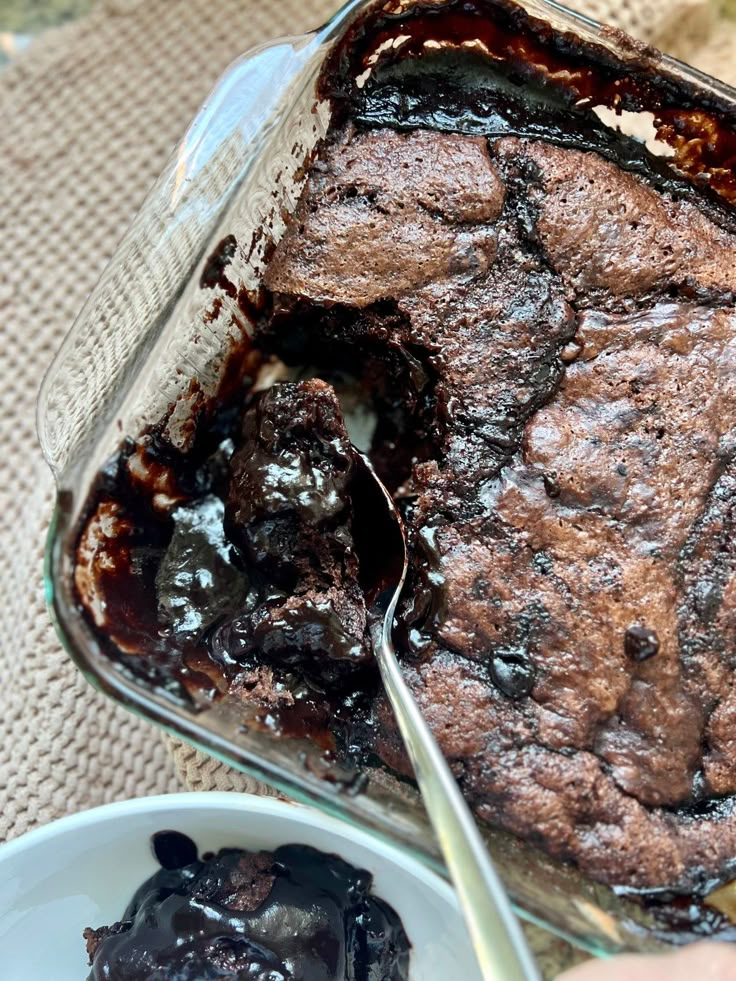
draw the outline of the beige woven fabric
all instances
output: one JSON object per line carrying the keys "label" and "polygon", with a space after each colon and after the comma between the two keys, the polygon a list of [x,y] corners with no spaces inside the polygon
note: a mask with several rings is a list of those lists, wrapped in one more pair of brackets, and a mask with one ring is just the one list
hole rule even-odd
{"label": "beige woven fabric", "polygon": [[733,12],[734,21],[716,21],[713,30],[707,39],[693,50],[688,60],[695,66],[736,87],[736,8]]}
{"label": "beige woven fabric", "polygon": [[[45,36],[0,76],[0,445],[0,840],[55,817],[113,799],[189,788],[251,789],[252,783],[188,748],[176,747],[169,753],[160,732],[111,705],[91,690],[59,647],[45,611],[42,592],[42,549],[53,497],[51,480],[34,442],[34,402],[42,372],[177,139],[224,66],[241,51],[275,34],[298,32],[324,21],[336,6],[333,0],[102,0],[88,18]],[[574,5],[601,19],[614,21],[647,41],[669,47],[735,82],[736,31],[715,21],[716,0],[575,0]]]}
{"label": "beige woven fabric", "polygon": [[614,24],[633,36],[678,56],[690,51],[697,45],[703,43],[710,34],[719,8],[718,3],[707,0],[617,0],[569,0],[566,5],[604,23]]}

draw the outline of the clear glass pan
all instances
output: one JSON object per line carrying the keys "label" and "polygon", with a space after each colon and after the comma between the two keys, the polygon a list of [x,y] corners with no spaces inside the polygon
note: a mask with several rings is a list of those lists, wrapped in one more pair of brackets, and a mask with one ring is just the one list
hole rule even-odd
{"label": "clear glass pan", "polygon": [[[219,759],[411,851],[430,864],[439,865],[437,849],[416,792],[383,771],[372,772],[366,791],[352,795],[325,774],[305,743],[242,725],[242,706],[226,699],[206,709],[183,705],[125,675],[104,652],[78,608],[73,589],[72,555],[81,510],[98,470],[117,449],[123,434],[137,434],[175,403],[183,421],[190,408],[192,378],[205,393],[213,391],[225,369],[232,333],[221,318],[210,324],[204,314],[211,299],[197,286],[206,257],[232,228],[258,230],[265,225],[276,238],[298,197],[301,166],[330,121],[328,106],[317,104],[315,84],[325,59],[357,17],[373,4],[367,0],[351,0],[320,31],[267,44],[241,57],[223,75],[176,150],[79,317],[47,375],[40,395],[38,425],[43,450],[56,478],[59,497],[48,540],[46,579],[48,599],[62,642],[90,682],[117,701]],[[623,950],[657,950],[666,941],[643,910],[513,837],[488,827],[488,842],[519,913],[599,955]],[[522,7],[554,28],[598,44],[622,62],[635,56],[631,42],[552,2],[525,0]],[[660,70],[736,108],[736,91],[662,55]],[[258,244],[237,271],[248,287],[257,286],[264,243]]]}

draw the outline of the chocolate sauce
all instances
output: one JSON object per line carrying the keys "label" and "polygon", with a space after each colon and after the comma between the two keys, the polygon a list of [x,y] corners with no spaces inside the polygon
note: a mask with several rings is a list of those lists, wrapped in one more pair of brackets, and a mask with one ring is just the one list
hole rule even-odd
{"label": "chocolate sauce", "polygon": [[164,870],[176,870],[192,864],[198,862],[198,852],[196,844],[188,836],[176,831],[162,831],[154,834],[151,839],[151,845],[157,860]]}
{"label": "chocolate sauce", "polygon": [[235,255],[237,247],[237,241],[234,235],[230,234],[223,239],[215,249],[206,262],[200,278],[200,287],[204,289],[214,289],[218,287],[231,297],[237,296],[237,288],[225,274],[225,272]]}
{"label": "chocolate sauce", "polygon": [[625,634],[625,648],[627,655],[637,662],[642,662],[656,655],[659,649],[659,641],[656,632],[644,626],[635,624],[628,628]]}
{"label": "chocolate sauce", "polygon": [[213,981],[217,979],[275,981],[403,981],[408,978],[410,945],[396,911],[371,893],[372,877],[337,858],[303,845],[285,845],[270,853],[251,853],[236,849],[221,849],[217,854],[198,858],[196,844],[176,830],[153,835],[152,846],[162,868],[138,889],[118,924],[84,931],[92,968],[88,981]]}

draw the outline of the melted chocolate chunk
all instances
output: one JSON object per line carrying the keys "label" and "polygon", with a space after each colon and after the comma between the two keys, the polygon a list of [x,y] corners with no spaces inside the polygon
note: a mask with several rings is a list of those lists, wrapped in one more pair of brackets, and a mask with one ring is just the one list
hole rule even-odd
{"label": "melted chocolate chunk", "polygon": [[536,670],[524,651],[497,651],[492,655],[490,665],[490,672],[493,682],[499,690],[512,699],[520,699],[529,695],[533,688]]}
{"label": "melted chocolate chunk", "polygon": [[138,889],[118,924],[84,932],[91,966],[90,981],[253,981],[404,981],[408,978],[410,945],[396,911],[371,893],[372,877],[337,858],[301,845],[282,846],[272,853],[251,853],[235,849],[222,849],[215,855],[199,859],[194,842],[178,832],[168,831],[154,835],[154,850],[163,867]]}
{"label": "melted chocolate chunk", "polygon": [[625,649],[628,656],[639,662],[645,661],[657,654],[659,649],[659,641],[656,632],[644,626],[638,625],[632,625],[625,631]]}

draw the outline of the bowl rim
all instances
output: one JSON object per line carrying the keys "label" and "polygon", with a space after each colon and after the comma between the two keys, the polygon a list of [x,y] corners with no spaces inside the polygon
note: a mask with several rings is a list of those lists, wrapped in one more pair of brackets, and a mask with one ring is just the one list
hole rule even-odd
{"label": "bowl rim", "polygon": [[[448,903],[461,915],[458,899],[452,886],[413,855],[388,841],[347,823],[319,809],[294,801],[242,792],[224,791],[192,791],[125,799],[97,806],[67,815],[30,830],[11,840],[0,844],[0,876],[5,864],[45,843],[68,834],[78,834],[93,826],[117,822],[142,814],[154,815],[160,812],[200,812],[208,814],[258,814],[283,820],[294,825],[295,833],[302,827],[316,828],[329,834],[335,845],[335,853],[340,855],[340,843],[348,841],[363,847],[395,867],[414,876]],[[243,848],[247,848],[248,824],[243,824]]]}

